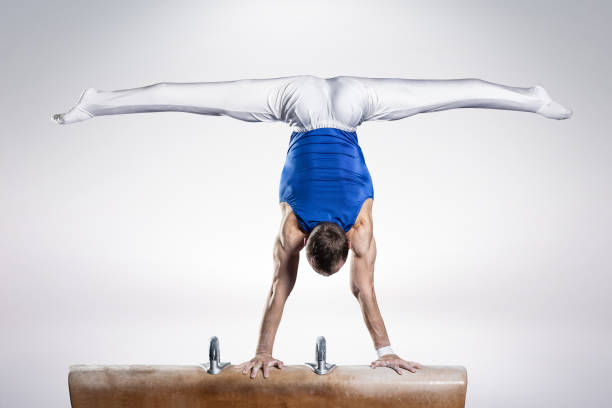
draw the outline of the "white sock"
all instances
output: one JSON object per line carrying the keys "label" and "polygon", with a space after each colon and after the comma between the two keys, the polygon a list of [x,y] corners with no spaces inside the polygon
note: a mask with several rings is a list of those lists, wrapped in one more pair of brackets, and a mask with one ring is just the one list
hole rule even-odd
{"label": "white sock", "polygon": [[566,119],[572,116],[573,111],[552,100],[549,95],[545,88],[537,84],[534,88],[535,94],[539,96],[543,102],[542,106],[535,112],[541,115],[548,118],[561,120],[562,119]]}
{"label": "white sock", "polygon": [[56,114],[52,117],[55,122],[59,124],[68,124],[77,122],[92,118],[94,115],[86,109],[86,103],[95,95],[99,93],[98,89],[90,88],[86,88],[81,94],[76,104],[70,109],[66,112],[61,114]]}

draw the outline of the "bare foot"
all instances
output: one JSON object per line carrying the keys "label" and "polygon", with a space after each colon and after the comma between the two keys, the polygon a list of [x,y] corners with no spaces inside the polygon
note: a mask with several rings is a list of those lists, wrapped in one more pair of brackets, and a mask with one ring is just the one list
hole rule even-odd
{"label": "bare foot", "polygon": [[68,124],[77,122],[92,118],[94,115],[87,111],[84,107],[86,102],[92,98],[92,97],[100,92],[94,88],[88,88],[83,91],[76,104],[70,109],[67,112],[59,114],[54,114],[52,118],[56,123],[61,124]]}
{"label": "bare foot", "polygon": [[540,85],[533,86],[534,95],[538,97],[543,103],[539,109],[535,112],[545,117],[558,120],[567,119],[572,116],[573,113],[571,109],[569,109],[554,101],[553,101],[544,87]]}

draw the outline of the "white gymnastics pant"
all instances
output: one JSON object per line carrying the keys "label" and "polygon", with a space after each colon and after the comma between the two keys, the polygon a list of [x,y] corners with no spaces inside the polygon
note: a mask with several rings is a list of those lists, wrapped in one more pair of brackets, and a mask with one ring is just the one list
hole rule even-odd
{"label": "white gymnastics pant", "polygon": [[346,76],[323,78],[310,75],[295,76],[264,79],[246,79],[216,82],[176,83],[165,82],[137,88],[109,91],[105,91],[89,88],[82,93],[76,105],[64,114],[57,114],[52,117],[59,124],[74,123],[97,116],[134,113],[177,111],[208,115],[223,115],[248,122],[279,121],[287,122],[295,131],[304,131],[322,127],[334,127],[353,132],[362,122],[370,120],[397,120],[421,113],[460,108],[481,108],[511,110],[537,113],[547,118],[568,119],[573,112],[552,100],[545,88],[539,85],[524,88],[507,86],[473,78],[461,79],[425,79],[373,78]]}

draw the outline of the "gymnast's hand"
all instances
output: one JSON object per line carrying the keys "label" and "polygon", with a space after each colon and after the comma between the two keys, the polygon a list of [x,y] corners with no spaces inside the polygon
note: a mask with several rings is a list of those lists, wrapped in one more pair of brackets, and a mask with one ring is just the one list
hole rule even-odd
{"label": "gymnast's hand", "polygon": [[408,361],[401,359],[398,355],[394,354],[387,354],[372,362],[371,367],[375,369],[378,366],[384,367],[388,367],[393,369],[400,375],[402,375],[401,367],[413,373],[416,373],[416,370],[422,368],[421,364],[416,362]]}
{"label": "gymnast's hand", "polygon": [[254,379],[261,367],[263,370],[263,377],[268,379],[270,367],[277,367],[278,369],[282,369],[284,363],[281,361],[272,357],[272,355],[268,353],[257,353],[255,357],[249,361],[241,364],[236,367],[242,368],[242,374],[246,374],[251,371],[250,379]]}

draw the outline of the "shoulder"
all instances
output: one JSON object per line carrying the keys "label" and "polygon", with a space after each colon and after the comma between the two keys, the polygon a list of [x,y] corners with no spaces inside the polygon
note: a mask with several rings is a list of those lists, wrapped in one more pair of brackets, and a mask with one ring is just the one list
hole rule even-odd
{"label": "shoulder", "polygon": [[347,237],[351,242],[354,253],[359,256],[367,252],[372,241],[373,233],[373,220],[372,213],[373,199],[369,198],[363,204],[359,214],[352,228],[347,233]]}
{"label": "shoulder", "polygon": [[363,202],[362,206],[355,222],[355,226],[358,228],[372,228],[373,220],[372,212],[373,206],[373,198],[370,197]]}
{"label": "shoulder", "polygon": [[288,203],[282,201],[281,206],[281,222],[279,234],[280,243],[285,250],[293,252],[293,251],[298,252],[304,247],[304,238],[308,236],[301,228],[300,224]]}

